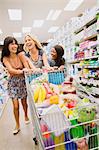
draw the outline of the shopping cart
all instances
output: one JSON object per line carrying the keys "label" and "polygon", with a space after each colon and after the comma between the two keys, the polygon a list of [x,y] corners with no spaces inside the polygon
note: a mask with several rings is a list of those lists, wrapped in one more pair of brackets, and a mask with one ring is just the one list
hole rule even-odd
{"label": "shopping cart", "polygon": [[[62,110],[58,107],[59,106],[54,104],[46,108],[40,108],[42,107],[36,105],[34,101],[33,91],[31,87],[31,82],[37,80],[39,80],[39,77],[43,75],[47,75],[48,81],[48,82],[53,84],[58,85],[62,84],[64,82],[67,75],[65,70],[62,71],[56,70],[55,71],[46,73],[42,73],[42,72],[39,73],[25,74],[25,77],[28,95],[28,100],[30,108],[32,124],[33,124],[33,140],[37,139],[39,147],[39,150],[89,150],[98,150],[99,148],[99,133],[98,129],[99,123],[99,119],[98,110],[99,106],[95,103],[91,103],[86,105],[86,106],[80,106],[76,110],[78,112],[78,116],[73,117],[75,118],[69,118],[68,120],[64,114],[64,110]],[[75,111],[75,109],[76,108],[71,108],[70,111]],[[87,107],[87,111],[86,108],[86,107]],[[84,115],[89,115],[87,116]]]}

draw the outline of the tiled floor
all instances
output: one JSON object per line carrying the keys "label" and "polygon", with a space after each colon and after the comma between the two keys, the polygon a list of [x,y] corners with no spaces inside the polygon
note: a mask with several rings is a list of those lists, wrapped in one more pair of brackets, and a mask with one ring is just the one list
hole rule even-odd
{"label": "tiled floor", "polygon": [[23,111],[21,106],[20,109],[20,114],[21,114],[20,116],[21,130],[19,134],[14,136],[12,132],[15,124],[12,109],[12,102],[9,101],[6,107],[5,108],[5,109],[1,118],[0,119],[0,150],[36,150],[36,148],[33,143],[32,138],[32,125],[31,123],[27,125],[26,126],[24,122],[24,118],[23,115],[24,117]]}

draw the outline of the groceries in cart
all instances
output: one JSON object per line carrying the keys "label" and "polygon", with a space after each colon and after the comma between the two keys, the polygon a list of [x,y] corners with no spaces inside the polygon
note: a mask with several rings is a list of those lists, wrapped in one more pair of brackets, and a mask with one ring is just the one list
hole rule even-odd
{"label": "groceries in cart", "polygon": [[[45,108],[41,115],[44,117],[42,117],[43,119],[44,120],[51,131],[54,131],[55,136],[60,136],[64,131],[68,130],[69,126],[70,126],[69,122],[62,111],[61,110],[57,105],[53,105],[48,108],[46,110]],[[59,123],[60,121],[61,123],[62,124]]]}
{"label": "groceries in cart", "polygon": [[48,79],[45,74],[45,78],[41,76],[34,80],[30,83],[31,85],[32,90],[33,92],[34,102],[38,104],[39,107],[39,105],[43,107],[44,107],[48,106],[52,104],[58,104],[59,102],[59,89],[58,85],[54,85],[54,84],[48,82]]}
{"label": "groceries in cart", "polygon": [[[97,115],[97,111],[99,107],[98,104],[92,103],[90,99],[90,95],[89,97],[80,98],[77,91],[78,90],[74,82],[73,78],[69,77],[66,77],[64,72],[62,71],[54,71],[56,72],[52,72],[40,74],[34,74],[30,76],[28,76],[27,81],[28,79],[29,94],[32,94],[31,105],[33,101],[33,108],[35,108],[36,112],[32,109],[31,109],[34,121],[36,128],[37,135],[36,135],[41,144],[41,146],[40,150],[85,150],[94,149],[98,150],[99,146],[98,135],[99,135],[98,126],[97,124],[99,120],[99,116]],[[98,116],[97,118],[95,117]]]}

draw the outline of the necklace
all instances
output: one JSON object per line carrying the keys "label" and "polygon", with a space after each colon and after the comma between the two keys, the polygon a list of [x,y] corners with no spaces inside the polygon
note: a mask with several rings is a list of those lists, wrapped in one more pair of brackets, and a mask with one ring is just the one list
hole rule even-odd
{"label": "necklace", "polygon": [[36,54],[30,53],[30,56],[32,60],[36,62],[37,60],[38,62],[39,57],[38,52],[38,50]]}
{"label": "necklace", "polygon": [[15,58],[9,58],[10,63],[12,67],[18,69],[16,68],[21,68],[21,66],[22,68],[21,63],[17,55]]}

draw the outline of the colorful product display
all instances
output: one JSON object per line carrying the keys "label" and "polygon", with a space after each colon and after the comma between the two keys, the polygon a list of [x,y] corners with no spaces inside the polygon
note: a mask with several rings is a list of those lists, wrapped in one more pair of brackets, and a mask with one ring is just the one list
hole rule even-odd
{"label": "colorful product display", "polygon": [[[64,58],[66,58],[67,63],[68,73],[73,76],[76,76],[78,81],[83,85],[87,84],[88,86],[92,86],[99,87],[99,44],[99,21],[99,11],[98,7],[94,7],[91,9],[89,9],[85,11],[81,17],[75,17],[73,18],[68,22],[54,34],[54,38],[50,44],[48,45],[48,49],[54,45],[57,44],[62,43],[60,44],[64,45],[65,51]],[[78,78],[82,78],[79,80],[78,79]]]}

